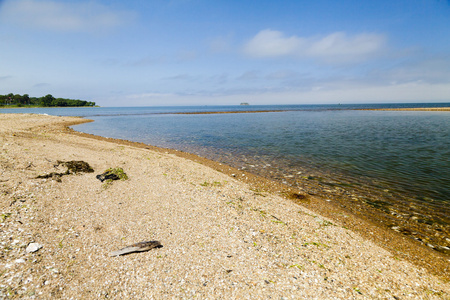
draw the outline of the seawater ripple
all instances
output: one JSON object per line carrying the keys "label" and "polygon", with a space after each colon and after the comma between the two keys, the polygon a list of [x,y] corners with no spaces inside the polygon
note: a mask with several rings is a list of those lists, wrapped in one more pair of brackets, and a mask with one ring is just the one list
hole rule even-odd
{"label": "seawater ripple", "polygon": [[[383,225],[410,236],[439,251],[450,254],[450,139],[450,112],[380,111],[350,110],[350,109],[407,107],[408,105],[365,105],[334,106],[251,106],[251,110],[285,110],[277,113],[229,114],[177,114],[184,113],[236,110],[240,112],[250,107],[209,107],[70,109],[38,111],[58,115],[85,115],[96,122],[74,126],[75,130],[98,135],[147,143],[152,145],[180,150],[196,154],[265,176],[336,201],[346,201],[344,205],[355,208],[364,205],[376,212],[370,218],[383,220]],[[414,104],[409,107],[420,107],[424,104]],[[438,104],[426,104],[435,108]]]}

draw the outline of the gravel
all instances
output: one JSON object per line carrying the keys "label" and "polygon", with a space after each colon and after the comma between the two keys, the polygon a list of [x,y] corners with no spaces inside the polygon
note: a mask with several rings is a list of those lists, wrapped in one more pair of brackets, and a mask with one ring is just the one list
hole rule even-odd
{"label": "gravel", "polygon": [[[448,274],[438,277],[396,256],[336,222],[272,193],[253,190],[246,184],[201,164],[169,154],[73,135],[60,126],[83,121],[77,118],[22,114],[2,114],[0,118],[0,189],[1,201],[0,234],[0,298],[47,299],[51,298],[82,299],[115,298],[138,299],[180,298],[221,299],[442,299],[450,298]],[[72,174],[58,178],[36,179],[40,175],[66,171],[57,161],[85,161],[94,169],[94,173]],[[113,251],[139,242],[158,240],[163,247],[116,257],[108,256]],[[95,176],[118,166],[125,171],[129,179],[101,183]]]}

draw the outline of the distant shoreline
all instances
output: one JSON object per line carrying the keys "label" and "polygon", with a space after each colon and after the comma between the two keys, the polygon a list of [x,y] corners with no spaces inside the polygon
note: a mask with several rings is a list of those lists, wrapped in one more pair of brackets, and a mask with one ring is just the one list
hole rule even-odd
{"label": "distant shoreline", "polygon": [[249,110],[245,110],[247,111],[217,111],[199,112],[185,112],[167,113],[170,114],[223,114],[242,113],[258,113],[277,112],[285,112],[290,110],[253,110],[255,111]]}
{"label": "distant shoreline", "polygon": [[21,106],[13,105],[1,106],[0,104],[0,109],[25,109],[42,108],[46,108],[44,109],[51,108],[94,108],[101,107],[97,105],[93,106],[47,106],[31,105],[27,105]]}
{"label": "distant shoreline", "polygon": [[[356,109],[352,108],[344,109],[331,109],[334,110],[353,110],[376,111],[450,111],[450,107],[422,107],[420,108],[374,108]],[[253,110],[237,111],[218,111],[196,112],[185,112],[167,113],[170,114],[181,114],[186,115],[186,114],[190,115],[199,114],[224,114],[247,113],[262,113],[273,112],[277,112],[298,111],[296,110],[292,110],[286,109],[288,110],[257,110],[251,111]]]}
{"label": "distant shoreline", "polygon": [[386,108],[368,109],[358,109],[356,110],[361,110],[380,111],[450,111],[450,107],[430,107],[428,108]]}
{"label": "distant shoreline", "polygon": [[[286,109],[257,109],[253,110],[249,109],[243,110],[228,110],[222,111],[218,110],[214,111],[204,111],[178,112],[168,112],[156,113],[159,114],[169,114],[192,115],[221,114],[254,113],[282,112],[297,111],[315,111],[315,108],[306,108],[308,109],[300,108],[288,108]],[[421,107],[389,108],[367,108],[347,107],[343,107],[317,108],[320,110],[340,111],[349,110],[376,111],[450,111],[450,106],[445,106],[443,107]],[[95,106],[61,106],[53,107],[31,106],[0,106],[0,110],[3,109],[29,109],[44,108],[42,109],[51,108],[97,108],[102,107],[97,105]],[[303,105],[299,105],[300,107]]]}

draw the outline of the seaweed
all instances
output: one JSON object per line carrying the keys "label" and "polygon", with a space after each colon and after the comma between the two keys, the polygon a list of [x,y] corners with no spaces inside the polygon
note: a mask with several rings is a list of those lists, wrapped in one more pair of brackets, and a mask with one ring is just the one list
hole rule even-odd
{"label": "seaweed", "polygon": [[46,179],[50,178],[54,179],[59,182],[61,181],[61,177],[65,175],[77,174],[82,173],[90,173],[94,172],[94,170],[87,162],[81,161],[66,161],[68,162],[60,161],[58,159],[57,164],[54,165],[55,169],[56,168],[61,165],[62,165],[68,168],[65,172],[53,172],[46,174],[37,176],[36,178],[39,179]]}
{"label": "seaweed", "polygon": [[69,161],[65,162],[61,161],[58,161],[58,165],[64,165],[69,169],[65,172],[68,173],[75,173],[73,174],[82,173],[92,173],[95,171],[94,170],[87,162],[81,161]]}
{"label": "seaweed", "polygon": [[105,181],[108,183],[113,181],[114,180],[127,180],[128,178],[127,174],[126,174],[122,168],[110,168],[106,170],[105,169],[104,173],[98,175],[95,177],[101,181],[101,182]]}
{"label": "seaweed", "polygon": [[287,198],[295,201],[304,202],[309,202],[310,200],[306,195],[294,192],[286,192],[284,193]]}

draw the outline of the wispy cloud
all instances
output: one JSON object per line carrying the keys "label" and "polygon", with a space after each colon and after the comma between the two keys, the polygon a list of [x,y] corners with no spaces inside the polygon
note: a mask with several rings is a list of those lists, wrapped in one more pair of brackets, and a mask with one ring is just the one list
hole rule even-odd
{"label": "wispy cloud", "polygon": [[11,23],[15,23],[25,27],[64,32],[88,32],[105,30],[119,26],[124,24],[135,18],[135,14],[129,11],[116,11],[104,5],[90,1],[88,2],[71,3],[47,0],[6,0],[2,6],[0,12],[0,18]]}
{"label": "wispy cloud", "polygon": [[226,36],[221,36],[217,37],[210,41],[209,46],[211,51],[215,53],[221,53],[230,51],[233,39],[233,34],[229,34]]}
{"label": "wispy cloud", "polygon": [[431,57],[427,57],[420,59],[416,59],[413,61],[406,61],[392,69],[387,71],[377,70],[371,73],[372,76],[376,78],[387,80],[393,84],[413,82],[421,82],[433,84],[446,83],[450,83],[450,55],[436,55]]}
{"label": "wispy cloud", "polygon": [[169,80],[192,80],[193,78],[192,76],[185,73],[181,74],[179,74],[172,76],[164,78],[164,79]]}
{"label": "wispy cloud", "polygon": [[321,37],[300,37],[295,35],[291,36],[286,36],[283,32],[269,29],[266,29],[259,32],[244,45],[243,49],[244,53],[251,57],[260,58],[290,57],[307,58],[314,58],[324,62],[333,63],[343,63],[356,62],[381,53],[385,46],[386,42],[386,38],[383,34],[365,33],[352,36],[348,36],[345,32],[337,32]]}
{"label": "wispy cloud", "polygon": [[48,87],[52,85],[48,83],[36,83],[38,84],[34,84],[33,87],[34,88],[39,88]]}
{"label": "wispy cloud", "polygon": [[247,71],[245,72],[236,79],[240,80],[244,80],[246,81],[251,80],[255,80],[260,78],[260,72],[258,71]]}
{"label": "wispy cloud", "polygon": [[142,99],[159,98],[163,98],[173,96],[173,94],[169,93],[143,93],[139,94],[131,94],[126,96],[127,99]]}
{"label": "wispy cloud", "polygon": [[275,79],[273,80],[285,79],[294,78],[298,76],[299,75],[298,73],[291,70],[280,70],[271,73],[266,76],[267,79]]}
{"label": "wispy cloud", "polygon": [[139,67],[145,67],[158,64],[163,62],[167,59],[164,57],[157,57],[147,56],[135,60],[129,61],[126,63],[125,64],[126,66]]}
{"label": "wispy cloud", "polygon": [[183,50],[178,53],[176,59],[177,62],[186,62],[195,60],[197,57],[197,53],[194,51],[190,50]]}
{"label": "wispy cloud", "polygon": [[[0,76],[0,81],[6,80],[12,78],[12,76]],[[1,4],[1,0],[0,2]]]}
{"label": "wispy cloud", "polygon": [[212,83],[221,85],[227,83],[229,79],[229,75],[226,73],[222,73],[220,74],[214,75],[209,78],[211,82]]}

